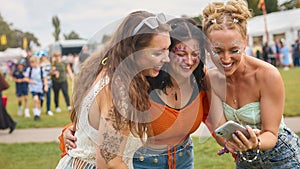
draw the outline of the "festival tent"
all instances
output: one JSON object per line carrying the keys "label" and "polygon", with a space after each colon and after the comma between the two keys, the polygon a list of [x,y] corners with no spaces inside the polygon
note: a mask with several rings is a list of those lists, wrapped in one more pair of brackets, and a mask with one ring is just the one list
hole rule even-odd
{"label": "festival tent", "polygon": [[0,60],[1,62],[4,61],[12,60],[17,59],[21,57],[26,57],[26,51],[20,48],[8,48],[3,52],[2,52],[0,56]]}
{"label": "festival tent", "polygon": [[[299,19],[300,13],[300,9],[294,9],[290,10],[284,11],[270,13],[266,15],[267,28],[269,37],[269,42],[275,41],[274,36],[281,34],[283,34],[286,41],[288,45],[289,45],[293,44],[296,39],[300,36],[300,24]],[[263,36],[263,42],[266,42],[265,29],[264,17],[262,14],[261,16],[257,16],[250,19],[249,19],[248,23],[248,27],[249,43],[253,45],[253,37]]]}

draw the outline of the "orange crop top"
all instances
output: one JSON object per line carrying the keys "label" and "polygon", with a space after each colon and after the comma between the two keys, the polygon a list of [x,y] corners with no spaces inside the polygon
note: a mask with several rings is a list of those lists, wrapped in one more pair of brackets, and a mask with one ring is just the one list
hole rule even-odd
{"label": "orange crop top", "polygon": [[176,140],[181,141],[188,135],[192,133],[197,130],[201,122],[206,120],[209,110],[209,104],[206,92],[201,90],[196,97],[188,105],[183,108],[179,110],[171,108],[164,104],[153,100],[151,100],[151,115],[154,120],[151,123],[152,128],[154,136],[154,141],[158,144],[168,144]]}

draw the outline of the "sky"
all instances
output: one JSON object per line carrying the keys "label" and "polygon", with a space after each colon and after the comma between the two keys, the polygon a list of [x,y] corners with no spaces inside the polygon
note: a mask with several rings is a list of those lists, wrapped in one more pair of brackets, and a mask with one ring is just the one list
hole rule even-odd
{"label": "sky", "polygon": [[[12,29],[18,29],[24,32],[31,32],[36,36],[43,47],[44,47],[54,42],[53,31],[54,33],[54,28],[52,24],[52,17],[57,15],[61,23],[61,35],[60,39],[63,39],[63,34],[68,34],[72,31],[75,31],[81,37],[86,39],[90,38],[99,30],[109,24],[124,17],[131,12],[138,10],[146,10],[153,13],[158,13],[163,12],[174,17],[178,17],[185,15],[193,17],[201,14],[204,7],[215,0],[146,0],[84,0],[6,0],[0,0],[0,13],[6,22],[13,24]],[[219,1],[226,1],[224,0],[216,0]],[[285,0],[279,0],[280,2]]]}

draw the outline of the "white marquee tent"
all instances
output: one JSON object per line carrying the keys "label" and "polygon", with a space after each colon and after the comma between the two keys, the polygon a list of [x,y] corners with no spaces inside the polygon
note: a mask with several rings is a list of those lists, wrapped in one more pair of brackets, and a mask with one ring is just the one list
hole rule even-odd
{"label": "white marquee tent", "polygon": [[[268,13],[266,18],[268,31],[269,38],[269,42],[275,41],[274,36],[281,34],[284,34],[284,37],[287,43],[287,45],[289,45],[293,44],[300,34],[300,9],[292,9],[294,10],[289,10],[285,11],[275,12],[269,14]],[[250,45],[253,45],[253,38],[256,37],[262,36],[263,38],[263,42],[267,41],[266,40],[265,31],[264,21],[264,17],[263,15],[251,18],[248,22],[248,29],[249,41]]]}
{"label": "white marquee tent", "polygon": [[26,57],[26,51],[20,48],[7,48],[5,51],[0,53],[0,60],[1,62],[10,60],[15,59],[17,59],[21,57]]}

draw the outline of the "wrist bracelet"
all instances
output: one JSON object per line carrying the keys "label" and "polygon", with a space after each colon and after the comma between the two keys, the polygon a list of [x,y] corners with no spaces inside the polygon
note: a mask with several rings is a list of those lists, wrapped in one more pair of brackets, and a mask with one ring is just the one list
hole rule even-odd
{"label": "wrist bracelet", "polygon": [[256,154],[252,159],[248,159],[245,157],[244,157],[242,152],[239,152],[239,153],[244,161],[246,161],[250,163],[251,163],[257,159],[260,153],[260,140],[257,136],[258,145],[257,146]]}

